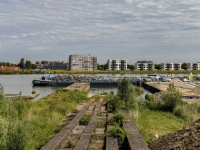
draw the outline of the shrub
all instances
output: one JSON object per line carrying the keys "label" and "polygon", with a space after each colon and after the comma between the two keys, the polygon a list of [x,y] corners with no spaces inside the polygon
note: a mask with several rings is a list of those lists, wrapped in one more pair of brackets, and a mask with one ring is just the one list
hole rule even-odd
{"label": "shrub", "polygon": [[119,126],[115,126],[108,131],[107,132],[107,136],[115,138],[117,138],[119,147],[121,147],[122,143],[123,143],[126,136],[132,133],[129,132],[124,130],[124,128],[120,128]]}
{"label": "shrub", "polygon": [[104,120],[101,120],[97,121],[96,127],[99,128],[105,128],[106,124],[106,121]]}
{"label": "shrub", "polygon": [[92,116],[90,115],[83,115],[79,121],[79,124],[82,125],[87,125],[90,120]]}
{"label": "shrub", "polygon": [[176,105],[183,103],[182,98],[182,96],[180,92],[175,88],[174,84],[169,84],[169,88],[168,86],[166,93],[165,91],[162,96],[163,98],[164,108],[167,112],[168,111],[172,112]]}
{"label": "shrub", "polygon": [[111,112],[115,112],[114,113],[119,111],[123,105],[124,103],[120,98],[119,96],[115,95],[116,96],[111,96],[109,100],[108,101],[108,107]]}
{"label": "shrub", "polygon": [[32,94],[36,94],[36,91],[32,91]]}
{"label": "shrub", "polygon": [[114,114],[108,121],[108,124],[113,125],[121,125],[123,120],[125,119],[125,116],[123,114],[119,113],[118,114]]}

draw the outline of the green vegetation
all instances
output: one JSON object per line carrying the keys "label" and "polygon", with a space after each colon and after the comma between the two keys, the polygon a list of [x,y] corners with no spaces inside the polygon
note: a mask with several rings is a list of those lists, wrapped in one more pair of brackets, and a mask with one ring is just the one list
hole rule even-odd
{"label": "green vegetation", "polygon": [[48,142],[52,136],[62,128],[62,119],[69,113],[74,110],[77,104],[81,103],[85,100],[88,101],[87,94],[82,92],[72,91],[68,91],[66,92],[62,90],[58,90],[58,91],[50,95],[35,102],[33,102],[21,99],[15,99],[10,101],[4,97],[5,96],[0,95],[0,149],[5,150],[15,149],[18,150],[35,150],[40,148]]}
{"label": "green vegetation", "polygon": [[156,140],[156,135],[155,137],[156,133],[159,137],[168,133],[173,132],[182,128],[185,124],[184,120],[181,119],[169,112],[155,111],[147,109],[140,109],[140,116],[139,114],[138,118],[132,117],[135,115],[131,114],[130,115],[136,126],[140,132],[144,140],[148,143],[152,142],[152,141]]}
{"label": "green vegetation", "polygon": [[188,64],[185,63],[181,64],[181,69],[187,70],[185,69],[187,69],[187,65]]}
{"label": "green vegetation", "polygon": [[32,91],[32,94],[36,94],[36,91]]}
{"label": "green vegetation", "polygon": [[177,130],[182,128],[185,125],[190,123],[195,120],[200,118],[200,106],[196,104],[190,104],[186,102],[185,103],[182,99],[181,93],[175,88],[173,84],[169,84],[169,86],[166,92],[160,93],[161,94],[160,98],[155,99],[153,96],[146,95],[144,101],[139,101],[139,116],[135,117],[134,113],[130,113],[131,117],[142,135],[146,142],[149,143],[156,139],[156,135],[161,136],[170,132],[173,132]]}
{"label": "green vegetation", "polygon": [[124,128],[117,126],[115,126],[113,127],[109,130],[107,132],[107,136],[115,138],[117,138],[119,147],[121,147],[122,143],[123,143],[126,136],[130,134],[133,134],[128,131],[124,130]]}
{"label": "green vegetation", "polygon": [[116,113],[118,114],[114,114],[108,121],[108,124],[111,125],[116,125],[121,126],[123,120],[124,121],[125,120],[125,116],[121,113]]}
{"label": "green vegetation", "polygon": [[93,115],[83,115],[79,121],[79,125],[85,125],[86,126],[90,120],[92,116]]}
{"label": "green vegetation", "polygon": [[99,120],[98,122],[97,120],[96,128],[105,128],[106,126],[106,121],[104,120]]}

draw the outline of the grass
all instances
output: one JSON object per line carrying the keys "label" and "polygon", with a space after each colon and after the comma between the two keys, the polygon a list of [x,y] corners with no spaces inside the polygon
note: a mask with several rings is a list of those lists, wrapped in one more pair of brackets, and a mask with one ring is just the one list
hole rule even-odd
{"label": "grass", "polygon": [[65,118],[67,114],[71,112],[76,108],[77,104],[90,100],[87,97],[87,93],[74,91],[70,91],[66,92],[62,90],[58,90],[58,91],[50,95],[35,102],[26,101],[22,100],[17,100],[9,101],[2,96],[0,96],[0,108],[2,108],[0,111],[0,149],[6,150],[11,149],[30,150],[34,150],[39,149],[49,141],[62,127],[61,123],[64,117]]}
{"label": "grass", "polygon": [[134,118],[132,114],[131,113],[131,117],[137,127],[142,135],[142,136],[147,143],[149,143],[155,140],[156,138],[155,134],[156,136],[156,133],[159,137],[168,133],[173,132],[180,129],[185,125],[185,121],[173,115],[173,113],[167,112],[156,111],[145,109],[141,111],[137,119]]}

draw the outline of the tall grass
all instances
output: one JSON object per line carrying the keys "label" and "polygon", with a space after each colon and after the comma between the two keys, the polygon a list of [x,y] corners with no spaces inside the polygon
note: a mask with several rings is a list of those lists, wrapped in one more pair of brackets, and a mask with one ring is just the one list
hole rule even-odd
{"label": "tall grass", "polygon": [[35,102],[28,101],[21,99],[15,99],[11,101],[8,100],[0,94],[0,149],[3,150],[35,150],[41,147],[47,143],[52,136],[62,128],[62,123],[61,125],[62,120],[69,112],[73,111],[78,103],[82,103],[84,100],[88,100],[86,93],[74,91],[70,91],[66,92],[62,90],[58,90],[58,91],[50,95]]}

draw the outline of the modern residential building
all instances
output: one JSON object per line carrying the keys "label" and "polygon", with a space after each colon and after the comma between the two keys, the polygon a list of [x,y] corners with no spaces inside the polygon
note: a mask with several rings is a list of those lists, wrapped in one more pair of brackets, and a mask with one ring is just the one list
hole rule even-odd
{"label": "modern residential building", "polygon": [[161,63],[161,70],[181,70],[181,63]]}
{"label": "modern residential building", "polygon": [[187,69],[190,70],[200,70],[200,62],[196,62],[198,63],[187,63]]}
{"label": "modern residential building", "polygon": [[92,56],[88,55],[70,55],[69,58],[69,70],[97,70],[97,57]]}
{"label": "modern residential building", "polygon": [[154,65],[153,61],[148,61],[144,60],[146,61],[137,61],[137,63],[135,63],[135,69],[138,70],[154,70]]}
{"label": "modern residential building", "polygon": [[108,70],[127,70],[127,59],[109,59],[108,62]]}
{"label": "modern residential building", "polygon": [[37,61],[36,64],[38,69],[46,69],[61,70],[68,70],[68,65],[69,65],[67,61]]}

